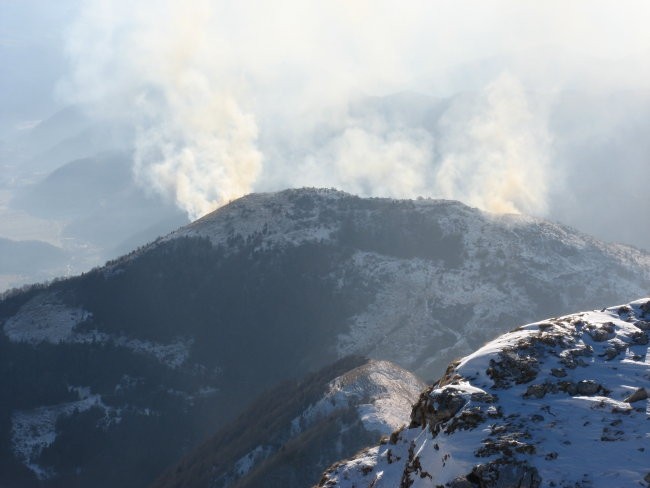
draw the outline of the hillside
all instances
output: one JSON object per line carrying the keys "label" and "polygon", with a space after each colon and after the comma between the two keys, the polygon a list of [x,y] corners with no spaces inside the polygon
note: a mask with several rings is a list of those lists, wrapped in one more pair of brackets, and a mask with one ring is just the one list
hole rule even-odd
{"label": "hillside", "polygon": [[650,280],[650,255],[632,248],[606,244],[561,225],[522,216],[487,214],[454,201],[365,199],[332,190],[304,189],[246,196],[156,242],[83,275],[7,295],[0,303],[0,397],[7,399],[0,407],[0,480],[21,479],[21,486],[142,486],[153,481],[161,472],[241,413],[258,393],[288,379],[296,379],[351,354],[391,361],[429,380],[442,374],[447,363],[522,322],[621,301],[627,296],[646,296]]}
{"label": "hillside", "polygon": [[239,417],[170,469],[153,484],[151,488],[194,487],[216,487],[236,486],[240,488],[261,486],[284,488],[308,486],[318,480],[319,474],[330,464],[341,457],[351,455],[363,447],[377,442],[380,436],[388,434],[408,421],[408,412],[425,385],[412,374],[387,361],[370,361],[357,358],[346,358],[297,382],[287,382],[258,396]]}
{"label": "hillside", "polygon": [[441,379],[423,393],[412,409],[410,428],[397,431],[383,445],[365,450],[351,460],[335,464],[324,474],[319,487],[395,487],[504,488],[650,486],[650,400],[649,354],[650,300],[644,299],[626,305],[554,318],[520,327],[502,336],[450,366]]}

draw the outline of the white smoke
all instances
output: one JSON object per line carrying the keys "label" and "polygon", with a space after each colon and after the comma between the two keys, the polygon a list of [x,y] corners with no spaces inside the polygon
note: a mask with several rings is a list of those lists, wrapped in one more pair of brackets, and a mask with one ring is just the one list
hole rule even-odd
{"label": "white smoke", "polygon": [[541,215],[547,212],[547,199],[550,173],[551,137],[548,131],[545,109],[528,98],[522,86],[517,79],[507,74],[503,74],[493,82],[477,97],[457,101],[442,117],[442,159],[436,174],[435,194],[446,198],[457,199],[477,207],[494,212],[523,213]]}
{"label": "white smoke", "polygon": [[136,180],[174,198],[177,204],[188,213],[189,219],[195,219],[213,210],[219,206],[250,191],[261,168],[261,153],[254,147],[258,129],[252,116],[243,112],[235,100],[227,94],[213,93],[201,77],[184,81],[184,88],[178,91],[179,97],[167,91],[164,96],[169,99],[162,112],[157,114],[156,120],[138,127],[134,159]]}
{"label": "white smoke", "polygon": [[261,169],[262,157],[256,146],[257,126],[253,115],[242,108],[239,99],[243,98],[242,82],[231,70],[212,31],[214,13],[209,1],[200,0],[189,4],[176,1],[156,2],[88,2],[70,35],[69,50],[77,69],[67,88],[73,99],[107,115],[128,118],[136,133],[134,153],[134,176],[139,183],[172,199],[194,219],[250,191]]}
{"label": "white smoke", "polygon": [[[549,127],[548,102],[533,94],[598,81],[616,85],[633,78],[642,84],[650,71],[644,62],[650,43],[642,16],[628,14],[649,10],[643,2],[630,2],[625,10],[608,1],[545,2],[536,4],[511,0],[438,2],[423,0],[342,1],[280,0],[276,2],[183,0],[87,0],[82,7],[68,34],[68,53],[73,68],[61,90],[65,97],[107,117],[128,119],[135,129],[134,175],[144,187],[172,198],[193,219],[249,191],[278,189],[293,185],[332,186],[364,195],[452,197],[492,211],[543,214],[549,209],[550,182],[559,171],[553,165],[553,136]],[[436,127],[397,123],[379,113],[370,118],[350,115],[351,101],[368,96],[380,96],[403,90],[418,90],[438,97],[457,94]],[[613,71],[599,61],[602,56],[619,59],[625,53],[632,57]]]}
{"label": "white smoke", "polygon": [[303,180],[298,180],[297,185],[305,185],[315,181],[322,182],[323,186],[337,187],[356,194],[366,196],[413,197],[426,194],[430,192],[427,182],[432,159],[432,137],[424,131],[403,131],[397,130],[382,134],[372,133],[360,127],[349,127],[314,156],[307,158],[307,167],[303,169]]}

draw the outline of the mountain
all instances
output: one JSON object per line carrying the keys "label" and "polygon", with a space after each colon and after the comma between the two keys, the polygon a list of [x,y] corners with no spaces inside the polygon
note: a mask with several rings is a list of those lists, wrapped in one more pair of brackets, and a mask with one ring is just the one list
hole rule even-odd
{"label": "mountain", "polygon": [[573,306],[585,309],[649,293],[650,255],[630,247],[606,244],[564,226],[523,216],[488,214],[453,201],[364,199],[333,190],[304,189],[246,196],[171,234],[84,275],[7,294],[0,304],[0,457],[0,483],[45,487],[103,486],[144,487],[184,455],[241,414],[260,391],[317,370],[341,358],[354,354],[390,361],[427,379],[441,375],[446,364],[521,322],[569,312]]}
{"label": "mountain", "polygon": [[216,487],[236,486],[240,488],[261,486],[270,487],[305,487],[315,483],[324,469],[337,459],[351,455],[408,422],[408,412],[425,385],[412,374],[387,361],[377,361],[351,357],[339,361],[299,381],[289,381],[258,396],[240,416],[163,475],[151,488],[192,487]]}
{"label": "mountain", "polygon": [[33,239],[54,243],[64,248],[68,260],[62,270],[56,258],[35,260],[31,266],[22,269],[19,275],[0,275],[0,292],[10,287],[52,278],[63,274],[78,273],[89,269],[188,223],[185,213],[151,189],[146,189],[136,183],[133,173],[133,128],[124,120],[108,120],[77,106],[69,106],[40,121],[34,121],[12,134],[0,133],[0,219],[2,236],[17,241]]}
{"label": "mountain", "polygon": [[494,340],[470,355],[451,364],[440,380],[424,391],[412,409],[410,428],[394,432],[381,446],[364,450],[355,459],[335,464],[325,472],[319,487],[402,487],[499,488],[650,486],[650,445],[648,435],[650,379],[648,375],[649,356],[650,298],[598,311],[573,314],[523,326]]}
{"label": "mountain", "polygon": [[0,237],[0,275],[7,274],[38,273],[38,271],[52,267],[60,271],[64,269],[67,257],[65,252],[62,249],[45,242],[39,241],[17,241],[6,239]]}
{"label": "mountain", "polygon": [[[143,222],[148,222],[150,226],[160,226],[166,233],[188,222],[187,217],[172,204],[164,202],[161,197],[143,191],[133,179],[131,155],[124,152],[105,152],[94,156],[71,161],[54,170],[41,180],[16,192],[11,204],[37,217],[65,222],[64,237],[80,242],[89,243],[101,249],[105,257],[113,247],[120,246],[122,242],[143,232]],[[153,234],[154,238],[161,234]],[[143,244],[149,241],[137,242]]]}
{"label": "mountain", "polygon": [[15,167],[15,174],[22,178],[31,178],[35,174],[48,174],[70,161],[93,156],[106,152],[122,152],[131,150],[133,138],[131,127],[124,121],[103,119],[96,113],[92,114],[77,106],[66,106],[43,120],[37,122],[34,126],[20,131],[12,137],[10,136],[4,141],[6,152],[0,154],[1,159]]}
{"label": "mountain", "polygon": [[[394,361],[425,376],[439,375],[450,360],[475,348],[499,332],[516,325],[522,316],[529,320],[554,313],[570,312],[573,299],[586,309],[608,301],[621,301],[624,288],[639,296],[646,294],[650,283],[650,254],[626,246],[606,244],[568,227],[525,216],[489,214],[453,201],[422,199],[418,200],[364,199],[336,191],[302,189],[270,194],[250,195],[176,232],[170,238],[206,238],[218,249],[243,244],[259,256],[281,248],[286,252],[315,245],[344,252],[331,264],[337,269],[327,277],[336,279],[336,286],[348,294],[362,291],[369,303],[354,305],[356,314],[346,317],[349,326],[339,331],[333,346],[339,354],[357,352]],[[408,350],[397,351],[394,344],[409,344]]]}

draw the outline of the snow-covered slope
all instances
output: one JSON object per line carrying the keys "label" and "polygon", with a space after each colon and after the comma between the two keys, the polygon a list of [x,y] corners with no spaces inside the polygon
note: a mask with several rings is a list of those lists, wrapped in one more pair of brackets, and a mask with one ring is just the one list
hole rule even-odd
{"label": "snow-covered slope", "polygon": [[450,366],[442,378],[423,393],[413,409],[409,429],[394,432],[386,443],[363,451],[351,460],[335,464],[326,472],[319,487],[446,487],[461,488],[484,487],[585,487],[595,488],[650,486],[650,352],[649,347],[650,299],[642,299],[623,306],[554,318],[524,326],[502,336]]}
{"label": "snow-covered slope", "polygon": [[[390,362],[349,358],[309,376],[294,386],[283,386],[266,392],[252,402],[252,406],[236,420],[162,475],[152,488],[163,488],[181,486],[221,488],[236,486],[240,488],[258,486],[287,488],[308,486],[316,482],[323,469],[337,459],[355,452],[366,443],[372,443],[407,423],[410,410],[425,384],[412,374]],[[346,371],[341,371],[360,362],[361,364]]]}
{"label": "snow-covered slope", "polygon": [[292,420],[291,427],[292,434],[298,434],[317,421],[325,418],[338,410],[354,408],[365,429],[387,435],[407,422],[404,412],[408,412],[425,384],[411,373],[390,362],[372,360],[367,363],[343,374],[330,382],[324,395],[316,402],[310,405]]}

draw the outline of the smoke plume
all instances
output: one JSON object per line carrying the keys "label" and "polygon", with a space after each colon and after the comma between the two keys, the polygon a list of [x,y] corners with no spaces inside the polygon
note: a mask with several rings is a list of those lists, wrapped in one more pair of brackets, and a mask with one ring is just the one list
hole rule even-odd
{"label": "smoke plume", "polygon": [[547,203],[551,141],[542,107],[534,107],[518,80],[505,73],[489,85],[479,96],[456,101],[442,117],[442,158],[436,173],[435,184],[435,193],[446,198],[457,199],[477,207],[499,213],[524,213],[542,215],[547,212]]}
{"label": "smoke plume", "polygon": [[[332,186],[363,195],[447,197],[457,199],[496,212],[553,213],[552,193],[565,186],[557,177],[571,175],[571,161],[557,156],[557,93],[588,88],[603,90],[643,87],[649,76],[650,40],[641,15],[629,15],[649,10],[643,2],[631,2],[624,8],[607,1],[546,2],[534,4],[509,0],[484,2],[374,1],[255,1],[91,0],[84,2],[69,30],[67,50],[72,69],[59,90],[66,100],[79,103],[98,116],[123,119],[134,126],[136,141],[133,153],[135,178],[144,188],[170,197],[194,219],[247,192],[299,185]],[[431,106],[423,111],[415,101],[404,116],[384,106],[360,114],[352,109],[360,100],[372,101],[400,92],[428,94]]]}
{"label": "smoke plume", "polygon": [[146,188],[170,197],[194,219],[250,191],[261,169],[262,156],[256,145],[258,131],[254,116],[243,108],[239,100],[243,95],[242,83],[229,68],[220,49],[224,49],[211,34],[214,13],[209,1],[169,2],[89,2],[70,35],[69,50],[77,68],[68,88],[75,100],[89,105],[104,116],[125,117],[133,126],[136,134],[134,153],[134,177]]}

